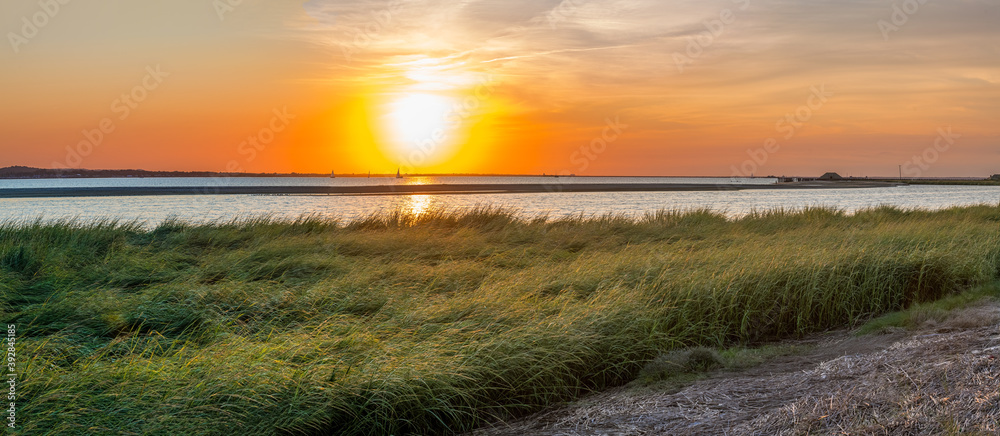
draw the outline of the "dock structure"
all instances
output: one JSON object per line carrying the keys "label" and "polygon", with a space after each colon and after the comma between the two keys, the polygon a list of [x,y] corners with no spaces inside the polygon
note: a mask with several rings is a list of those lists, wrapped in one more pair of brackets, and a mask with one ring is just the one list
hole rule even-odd
{"label": "dock structure", "polygon": [[[818,177],[789,177],[785,176],[777,177],[779,183],[813,182],[818,181],[834,181],[857,180],[852,178],[845,178],[835,172],[828,172]],[[868,180],[866,178],[859,180]]]}

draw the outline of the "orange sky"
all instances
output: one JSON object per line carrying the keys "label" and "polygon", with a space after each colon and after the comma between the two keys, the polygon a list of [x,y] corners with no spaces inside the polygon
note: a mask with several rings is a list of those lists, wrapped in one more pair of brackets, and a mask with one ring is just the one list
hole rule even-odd
{"label": "orange sky", "polygon": [[0,165],[274,172],[395,172],[522,173],[573,173],[583,175],[814,175],[828,170],[858,176],[895,175],[902,164],[909,176],[986,176],[1000,171],[1000,1],[934,0],[925,4],[887,1],[791,0],[505,0],[289,1],[179,0],[165,2],[50,0],[9,0],[0,4],[0,30],[8,43],[0,49]]}

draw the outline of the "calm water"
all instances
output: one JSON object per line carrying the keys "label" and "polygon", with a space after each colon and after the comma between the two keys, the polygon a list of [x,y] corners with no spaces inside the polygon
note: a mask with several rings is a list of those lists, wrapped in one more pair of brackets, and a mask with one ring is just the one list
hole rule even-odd
{"label": "calm water", "polygon": [[391,177],[358,178],[280,177],[243,177],[185,178],[121,178],[99,179],[0,179],[0,189],[9,188],[84,187],[193,187],[216,186],[361,186],[384,185],[446,184],[548,184],[561,183],[565,184],[582,183],[702,183],[707,184],[718,183],[769,184],[777,183],[775,178],[746,178],[740,179],[718,178],[660,177],[520,177],[463,176],[461,177],[409,177],[398,179]]}
{"label": "calm water", "polygon": [[[399,208],[419,212],[435,208],[458,210],[481,205],[498,205],[513,208],[528,217],[543,215],[554,217],[616,213],[636,215],[661,209],[678,209],[709,208],[735,217],[756,210],[813,206],[830,206],[852,211],[862,208],[883,205],[930,209],[977,204],[1000,204],[1000,186],[934,186],[919,185],[891,188],[806,190],[760,190],[711,192],[575,193],[375,196],[187,196],[18,199],[0,199],[0,221],[16,220],[77,218],[83,220],[110,218],[142,221],[151,226],[171,217],[193,222],[201,222],[267,214],[278,217],[297,217],[308,213],[349,221],[374,212]],[[389,178],[244,178],[220,179],[166,178],[0,180],[0,189],[20,187],[181,186],[351,185],[412,183],[553,183],[553,178],[511,177],[442,177],[397,179]],[[729,179],[665,178],[579,178],[559,178],[559,183],[730,183]],[[754,179],[743,182],[758,184],[774,183],[773,179]]]}

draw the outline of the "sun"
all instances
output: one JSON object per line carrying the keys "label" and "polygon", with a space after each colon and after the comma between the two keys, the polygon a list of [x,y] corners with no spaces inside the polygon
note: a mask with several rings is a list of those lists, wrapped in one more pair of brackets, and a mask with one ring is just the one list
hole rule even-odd
{"label": "sun", "polygon": [[433,140],[435,136],[440,137],[448,128],[448,117],[450,108],[449,99],[443,96],[428,94],[409,94],[393,102],[391,106],[390,118],[393,130],[399,141],[411,146],[418,146],[423,141]]}
{"label": "sun", "polygon": [[387,80],[372,97],[378,125],[370,131],[381,158],[397,165],[405,173],[437,172],[450,171],[479,161],[470,150],[488,143],[486,126],[497,107],[490,101],[495,88],[495,80],[492,75],[468,70],[465,62],[447,58],[431,58],[426,56],[402,57],[399,62],[384,64]]}
{"label": "sun", "polygon": [[402,94],[387,104],[384,129],[389,132],[389,139],[383,146],[390,155],[395,156],[402,167],[414,169],[436,165],[447,160],[454,152],[460,141],[461,120],[455,116],[456,103],[453,98],[441,94],[417,92]]}

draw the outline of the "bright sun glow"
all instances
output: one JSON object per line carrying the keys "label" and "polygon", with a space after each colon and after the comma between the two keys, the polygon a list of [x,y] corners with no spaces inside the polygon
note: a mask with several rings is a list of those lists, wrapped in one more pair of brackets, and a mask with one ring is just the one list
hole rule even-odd
{"label": "bright sun glow", "polygon": [[392,103],[392,111],[390,115],[392,126],[399,140],[412,147],[417,147],[423,142],[443,141],[442,135],[446,135],[449,128],[448,116],[451,104],[448,98],[430,94],[410,94]]}
{"label": "bright sun glow", "polygon": [[386,106],[385,129],[389,134],[389,140],[382,147],[397,159],[402,167],[412,170],[439,164],[447,160],[453,154],[460,141],[462,120],[456,116],[456,102],[448,96],[432,93],[419,92],[403,94]]}
{"label": "bright sun glow", "polygon": [[379,98],[379,128],[375,129],[375,139],[382,155],[395,164],[405,173],[418,173],[422,171],[443,171],[468,162],[468,153],[462,153],[475,139],[483,121],[491,109],[488,101],[493,91],[491,82],[486,78],[465,70],[463,62],[425,57],[417,57],[385,66],[397,74],[399,85],[384,89]]}

